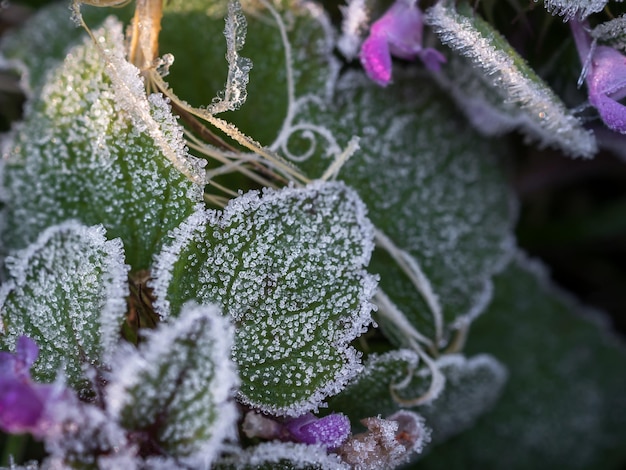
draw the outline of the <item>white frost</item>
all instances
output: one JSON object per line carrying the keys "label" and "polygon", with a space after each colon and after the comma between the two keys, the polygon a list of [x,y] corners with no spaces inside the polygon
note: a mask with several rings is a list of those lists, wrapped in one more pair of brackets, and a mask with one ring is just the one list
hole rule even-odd
{"label": "white frost", "polygon": [[364,271],[373,249],[373,227],[365,215],[366,209],[356,194],[341,183],[315,182],[304,188],[286,188],[279,191],[250,192],[231,201],[222,213],[211,211],[199,211],[171,235],[173,240],[156,259],[152,285],[158,298],[155,303],[158,313],[165,317],[177,313],[180,303],[191,298],[203,303],[218,302],[237,325],[234,355],[243,380],[241,400],[268,413],[297,416],[320,406],[322,399],[338,392],[361,368],[359,354],[348,344],[363,332],[371,321],[372,297],[377,286],[376,278]]}
{"label": "white frost", "polygon": [[476,23],[480,21],[477,17],[471,17],[460,14],[446,2],[440,2],[428,10],[425,16],[427,22],[443,43],[470,60],[474,67],[482,71],[494,88],[507,103],[515,104],[524,115],[524,127],[542,145],[556,146],[572,156],[590,157],[597,152],[597,145],[592,133],[583,127],[581,121],[572,115],[557,96],[525,65],[521,65],[521,58],[516,59],[514,51],[505,49],[506,42],[493,31],[487,36],[477,28]]}
{"label": "white frost", "polygon": [[[575,17],[583,19],[593,13],[601,11],[607,4],[609,0],[543,0],[544,5],[551,13],[563,16],[565,21],[569,20]],[[540,0],[535,0],[533,1],[537,2]]]}
{"label": "white frost", "polygon": [[189,465],[199,468],[208,468],[222,450],[225,440],[235,439],[235,425],[238,413],[232,398],[239,381],[234,365],[230,358],[232,343],[233,329],[226,318],[222,317],[219,308],[213,305],[205,306],[187,304],[183,308],[179,317],[169,323],[164,323],[155,331],[147,334],[147,340],[136,353],[123,349],[118,355],[107,392],[107,408],[113,417],[129,420],[136,426],[158,423],[162,413],[167,410],[165,422],[159,422],[159,436],[163,442],[178,443],[170,452]]}

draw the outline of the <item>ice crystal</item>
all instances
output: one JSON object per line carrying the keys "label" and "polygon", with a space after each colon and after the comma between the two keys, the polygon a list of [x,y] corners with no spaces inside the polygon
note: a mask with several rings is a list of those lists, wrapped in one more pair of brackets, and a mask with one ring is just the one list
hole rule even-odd
{"label": "ice crystal", "polygon": [[228,11],[224,33],[226,38],[227,48],[226,58],[228,63],[228,73],[226,87],[224,91],[220,93],[217,99],[207,108],[210,113],[215,114],[229,110],[232,111],[239,108],[245,102],[247,94],[246,88],[249,78],[249,73],[253,63],[247,58],[239,56],[239,52],[242,48],[245,42],[246,28],[246,20],[238,0],[230,0],[228,4]]}
{"label": "ice crystal", "polygon": [[40,345],[41,356],[33,368],[33,375],[41,381],[52,382],[61,368],[71,384],[85,386],[84,366],[100,367],[107,363],[118,341],[119,331],[126,308],[128,266],[124,265],[124,254],[120,239],[107,241],[102,226],[87,228],[76,222],[70,221],[45,230],[34,244],[6,260],[10,278],[0,290],[0,314],[4,328],[0,341],[4,347],[12,347],[20,335],[28,335]]}
{"label": "ice crystal", "polygon": [[626,50],[626,15],[621,16],[600,24],[591,29],[590,34],[594,39],[603,41],[618,49],[622,50]]}
{"label": "ice crystal", "polygon": [[458,11],[447,1],[438,3],[427,11],[426,20],[442,42],[459,54],[469,59],[475,68],[479,69],[503,100],[508,103],[513,103],[523,115],[523,128],[542,145],[556,146],[572,156],[591,157],[598,149],[592,133],[584,128],[581,122],[568,111],[562,102],[554,93],[492,27],[472,12],[468,5],[460,5]]}
{"label": "ice crystal", "polygon": [[[31,110],[6,147],[5,162],[2,178],[4,196],[7,208],[4,231],[5,248],[20,248],[33,241],[44,228],[74,217],[88,224],[103,223],[110,237],[121,237],[125,245],[127,259],[134,269],[147,268],[154,252],[159,249],[162,236],[186,218],[201,199],[202,186],[189,181],[164,154],[164,148],[183,159],[188,159],[182,136],[182,129],[172,116],[167,103],[159,96],[147,97],[136,69],[120,57],[124,54],[122,24],[110,18],[103,28],[95,32],[98,44],[89,39],[72,49],[60,66],[50,71],[40,97],[31,102]],[[108,50],[106,61],[100,48]],[[141,120],[147,112],[151,121]],[[116,84],[112,83],[111,75],[116,76]]]}
{"label": "ice crystal", "polygon": [[154,434],[155,444],[188,465],[207,469],[221,450],[224,440],[233,437],[237,412],[232,398],[239,379],[230,358],[233,332],[228,320],[222,317],[217,307],[188,304],[182,307],[179,317],[148,335],[146,343],[141,345],[138,352],[121,351],[113,371],[107,397],[109,412],[118,418],[125,428],[139,432],[150,430]]}
{"label": "ice crystal", "polygon": [[317,407],[325,396],[338,392],[360,369],[359,356],[348,344],[370,323],[371,299],[376,285],[375,278],[364,271],[373,246],[371,225],[365,215],[365,207],[355,193],[342,184],[317,182],[301,189],[289,188],[278,191],[251,192],[231,201],[223,213],[210,211],[197,213],[172,234],[173,241],[157,259],[154,272],[155,307],[165,318],[178,313],[183,302],[189,300],[218,303],[237,326],[234,354],[242,379],[241,400],[272,414],[297,416]]}
{"label": "ice crystal", "polygon": [[362,42],[362,37],[366,31],[369,18],[369,11],[366,4],[366,0],[348,0],[345,6],[340,7],[343,15],[342,28],[342,34],[337,42],[337,46],[341,53],[349,60],[355,59],[358,55],[359,49]]}
{"label": "ice crystal", "polygon": [[[609,0],[543,0],[544,5],[551,13],[563,16],[566,21],[575,18],[582,19],[593,13],[601,11],[607,4]],[[535,0],[533,1],[537,2],[540,0]]]}

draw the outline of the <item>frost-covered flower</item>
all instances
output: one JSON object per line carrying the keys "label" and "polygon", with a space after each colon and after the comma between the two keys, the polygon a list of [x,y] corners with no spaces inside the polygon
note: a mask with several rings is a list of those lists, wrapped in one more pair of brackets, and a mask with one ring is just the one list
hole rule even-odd
{"label": "frost-covered flower", "polygon": [[446,59],[440,52],[432,48],[422,48],[423,22],[423,14],[417,6],[415,0],[396,0],[386,13],[378,20],[372,24],[369,35],[361,46],[360,58],[366,72],[371,79],[382,86],[386,86],[391,81],[392,55],[401,59],[412,60],[419,57],[429,70],[438,71]]}
{"label": "frost-covered flower", "polygon": [[344,415],[337,412],[321,418],[316,418],[311,412],[286,422],[285,427],[293,441],[295,441],[307,444],[319,444],[331,450],[336,449],[347,440],[350,435],[350,420]]}
{"label": "frost-covered flower", "polygon": [[30,433],[37,435],[41,434],[44,414],[48,402],[54,398],[54,386],[45,384],[39,384],[32,381],[30,374],[30,369],[38,355],[38,345],[31,339],[23,335],[17,340],[16,353],[0,352],[0,429],[9,433]]}
{"label": "frost-covered flower", "polygon": [[605,46],[595,46],[588,32],[588,23],[571,20],[570,24],[581,61],[584,65],[585,78],[588,89],[589,102],[596,108],[607,127],[619,133],[626,134],[626,107],[618,101],[626,96],[626,56],[611,47]]}

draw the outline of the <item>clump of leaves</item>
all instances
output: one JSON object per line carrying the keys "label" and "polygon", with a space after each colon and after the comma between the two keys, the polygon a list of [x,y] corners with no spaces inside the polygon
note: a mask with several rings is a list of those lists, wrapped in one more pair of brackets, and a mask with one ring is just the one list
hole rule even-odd
{"label": "clump of leaves", "polygon": [[[22,118],[3,139],[1,247],[5,268],[0,300],[0,428],[9,434],[30,433],[46,445],[42,468],[393,468],[411,461],[419,467],[500,466],[515,468],[611,468],[626,459],[617,443],[625,437],[626,408],[622,405],[624,346],[594,321],[580,315],[585,309],[554,288],[543,271],[520,254],[513,235],[517,206],[501,164],[511,149],[504,134],[519,129],[533,142],[589,159],[597,150],[599,136],[501,35],[466,2],[436,1],[428,8],[414,0],[349,0],[335,24],[320,4],[294,1],[138,0],[128,26],[127,10],[108,10],[127,1],[96,0],[73,4],[75,27],[65,6],[49,6],[0,42],[0,66],[18,72],[27,101]],[[609,3],[603,2],[544,2],[548,13],[560,13],[587,42],[577,40],[592,104],[610,129],[619,130],[623,79],[619,68],[594,52],[620,47],[623,25],[618,19],[589,28],[584,21]],[[496,19],[494,3],[483,6]]]}

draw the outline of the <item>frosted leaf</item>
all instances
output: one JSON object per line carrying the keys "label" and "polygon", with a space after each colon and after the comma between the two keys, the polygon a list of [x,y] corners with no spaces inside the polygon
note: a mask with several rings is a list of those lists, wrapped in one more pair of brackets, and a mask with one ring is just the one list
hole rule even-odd
{"label": "frosted leaf", "polygon": [[[110,237],[120,237],[124,242],[128,263],[136,270],[147,268],[164,235],[188,216],[201,200],[203,187],[188,181],[163,154],[164,145],[183,159],[187,158],[181,129],[172,115],[166,101],[159,95],[146,96],[136,68],[126,63],[127,100],[121,99],[111,81],[101,54],[90,38],[72,49],[62,64],[51,71],[39,98],[31,102],[32,111],[17,129],[13,139],[7,146],[2,178],[4,198],[7,202],[4,229],[4,248],[20,248],[34,240],[43,229],[70,218],[78,219],[87,225],[103,223]],[[122,69],[123,39],[122,24],[110,18],[104,28],[95,32],[100,47],[107,49],[111,60],[117,57],[116,73]],[[135,111],[149,114],[155,126],[143,125],[129,115],[129,100],[140,104]]]}
{"label": "frosted leaf", "polygon": [[513,103],[504,101],[498,92],[494,90],[490,82],[486,82],[483,73],[472,66],[470,60],[461,56],[449,54],[445,69],[434,75],[433,79],[455,100],[460,110],[474,127],[482,134],[486,136],[498,136],[516,129],[530,128],[535,125],[524,113],[520,113],[518,107]]}
{"label": "frosted leaf", "polygon": [[226,58],[228,63],[228,73],[225,90],[218,95],[218,97],[207,109],[210,113],[215,114],[229,110],[233,111],[237,109],[245,102],[247,93],[246,88],[249,78],[249,72],[252,67],[252,63],[250,59],[239,56],[238,51],[241,50],[245,42],[246,26],[246,19],[242,12],[240,4],[238,0],[230,0],[228,3],[228,12],[226,18],[226,25],[224,30],[227,46]]}
{"label": "frosted leaf", "polygon": [[231,399],[239,380],[230,357],[233,332],[228,320],[222,317],[218,307],[187,304],[182,309],[178,318],[167,324],[161,324],[158,330],[149,334],[145,343],[140,346],[139,351],[121,351],[112,374],[107,392],[107,404],[110,413],[118,418],[125,428],[139,434],[146,432],[154,440],[153,445],[176,457],[186,465],[198,468],[208,468],[222,449],[224,440],[233,437],[237,415],[235,404]]}
{"label": "frosted leaf", "polygon": [[[540,145],[555,147],[574,157],[590,157],[597,152],[597,145],[592,133],[584,128],[581,121],[568,110],[562,102],[513,49],[502,36],[476,14],[469,5],[463,3],[456,8],[447,0],[437,4],[428,10],[424,17],[441,41],[457,53],[469,59],[473,66],[480,71],[499,98],[506,103],[504,109],[512,107],[516,109],[521,127],[531,138],[538,141]],[[456,80],[449,76],[449,80]],[[466,110],[468,114],[473,110]]]}
{"label": "frosted leaf", "polygon": [[130,442],[125,431],[116,420],[98,406],[80,401],[74,397],[66,396],[64,400],[59,400],[55,406],[46,410],[50,415],[50,427],[46,432],[45,445],[48,456],[42,465],[43,469],[97,468],[101,470],[138,470],[142,467],[138,455],[138,448]]}
{"label": "frosted leaf", "polygon": [[[79,40],[84,31],[72,22],[66,3],[56,3],[37,10],[22,27],[9,31],[0,38],[0,68],[11,68],[21,73],[21,83],[23,91],[31,98],[38,93],[45,80],[48,71],[58,65],[63,59],[68,48]],[[102,22],[110,12],[102,8],[85,7],[82,11],[84,17],[88,24],[96,25]],[[127,11],[116,11],[122,15]]]}
{"label": "frosted leaf", "polygon": [[334,454],[328,454],[325,448],[315,445],[309,445],[294,443],[271,442],[258,445],[230,457],[222,459],[215,468],[222,470],[323,470],[347,470],[351,468]]}
{"label": "frosted leaf", "polygon": [[487,312],[473,324],[466,351],[468,355],[486,352],[494,356],[508,368],[509,378],[501,396],[494,408],[477,422],[472,430],[433,448],[419,465],[424,469],[504,468],[518,470],[533,468],[566,468],[570,469],[617,468],[626,457],[626,448],[622,445],[626,440],[626,405],[624,401],[626,350],[622,340],[611,336],[607,330],[606,319],[580,305],[554,287],[541,268],[518,255],[517,260],[495,279],[494,299]]}
{"label": "frosted leaf", "polygon": [[[275,18],[260,1],[242,2],[247,24],[247,37],[252,39],[245,43],[244,51],[254,64],[247,89],[246,101],[240,110],[228,112],[225,118],[243,132],[266,146],[274,144],[281,133],[281,143],[287,140],[292,130],[290,121],[296,108],[301,102],[329,95],[340,65],[332,53],[335,45],[333,28],[323,9],[314,2],[302,2],[295,0],[285,0],[278,2],[268,2],[277,10],[288,41],[287,50],[283,42],[280,28]],[[226,45],[223,39],[224,19],[226,12],[226,2],[208,2],[204,0],[173,0],[165,6],[163,25],[160,37],[160,51],[174,54],[176,59],[167,78],[168,82],[181,98],[196,106],[208,105],[227,79],[227,71],[222,60]],[[198,77],[202,77],[201,87],[197,84]],[[286,52],[292,62],[287,65]]]}
{"label": "frosted leaf", "polygon": [[403,349],[385,353],[381,355],[371,354],[364,366],[363,372],[353,379],[341,393],[329,399],[329,409],[336,411],[340,410],[348,416],[354,424],[367,417],[381,415],[386,416],[396,411],[400,406],[394,402],[390,392],[390,386],[400,383],[417,368],[420,363],[419,356],[413,350]]}
{"label": "frosted leaf", "polygon": [[[416,409],[426,420],[427,424],[432,430],[432,440],[435,445],[453,436],[472,428],[479,418],[494,407],[500,397],[505,386],[508,374],[506,367],[492,356],[485,354],[476,355],[468,359],[460,354],[443,356],[435,362],[446,379],[446,385],[438,398],[431,403],[421,406]],[[422,368],[407,387],[397,392],[401,399],[405,397],[409,399],[417,394],[425,392],[430,381],[430,371]]]}
{"label": "frosted leaf", "polygon": [[162,316],[177,315],[186,300],[218,303],[236,326],[234,356],[242,381],[240,397],[243,402],[271,414],[297,416],[317,407],[326,396],[336,393],[360,370],[359,354],[348,344],[370,324],[371,298],[376,286],[376,279],[364,271],[372,249],[372,227],[365,215],[365,207],[355,193],[342,184],[316,182],[302,189],[288,188],[278,191],[251,192],[231,201],[223,212],[198,212],[172,234],[173,241],[157,258],[153,273],[154,279],[155,307]]}
{"label": "frosted leaf", "polygon": [[[424,417],[431,431],[433,443],[441,442],[472,427],[478,418],[494,406],[501,393],[507,377],[506,368],[491,356],[482,354],[468,359],[460,355],[444,355],[434,363],[444,375],[446,380],[445,386],[437,398],[429,404],[409,407]],[[379,355],[372,355],[366,364],[364,372],[351,382],[346,389],[329,401],[330,408],[334,410],[343,410],[354,422],[368,416],[387,415],[400,408],[406,408],[408,404],[395,401],[390,392],[392,386],[398,398],[407,402],[425,393],[428,389],[431,380],[429,368],[418,368],[419,358],[416,353],[410,350],[398,350]]]}
{"label": "frosted leaf", "polygon": [[[368,214],[380,233],[370,269],[381,275],[381,287],[399,311],[416,330],[436,343],[444,340],[456,325],[481,313],[491,297],[490,278],[507,260],[513,247],[512,226],[515,213],[506,184],[495,157],[506,149],[480,137],[458,115],[450,102],[425,75],[414,69],[398,69],[391,87],[384,89],[373,83],[362,73],[345,73],[338,83],[335,96],[324,112],[312,107],[302,112],[301,120],[322,122],[333,131],[339,143],[347,142],[353,134],[360,136],[360,150],[345,164],[338,177],[357,190],[368,207]],[[332,161],[319,153],[298,165],[313,178],[322,174]],[[406,345],[407,331],[398,331],[395,337],[399,344]],[[381,311],[376,320],[389,332],[391,327],[383,320]]]}
{"label": "frosted leaf", "polygon": [[[579,19],[583,19],[593,13],[601,11],[607,4],[609,0],[543,0],[543,3],[547,10],[554,14],[563,16],[565,21],[576,17]],[[540,0],[535,0],[533,1],[537,2]]]}
{"label": "frosted leaf", "polygon": [[107,241],[102,226],[88,228],[71,221],[45,230],[34,244],[6,260],[9,278],[0,291],[0,312],[3,328],[0,339],[3,349],[13,349],[18,338],[23,334],[36,341],[40,348],[40,357],[32,369],[33,376],[39,381],[52,382],[61,369],[71,385],[80,389],[87,387],[84,368],[90,366],[101,368],[107,363],[118,342],[119,333],[126,309],[128,267],[124,265],[124,253],[120,239]]}
{"label": "frosted leaf", "polygon": [[591,30],[591,36],[595,39],[605,42],[614,47],[623,51],[626,50],[626,14],[600,24],[595,27]]}

